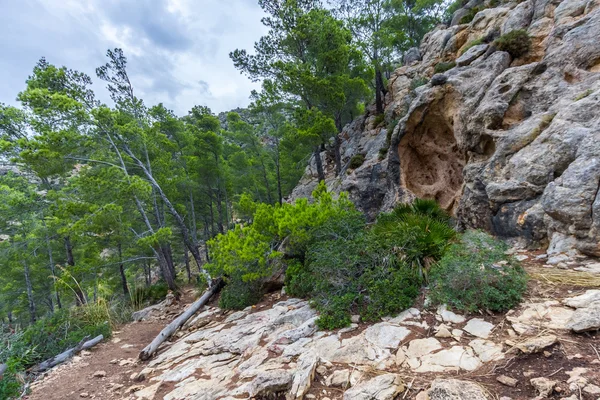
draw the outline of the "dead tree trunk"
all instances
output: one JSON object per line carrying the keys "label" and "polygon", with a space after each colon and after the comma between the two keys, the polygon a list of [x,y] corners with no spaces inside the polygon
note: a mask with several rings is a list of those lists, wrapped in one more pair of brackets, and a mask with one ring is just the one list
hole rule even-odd
{"label": "dead tree trunk", "polygon": [[33,368],[33,372],[42,372],[62,363],[68,360],[82,350],[88,349],[98,344],[104,339],[103,335],[100,335],[95,338],[91,340],[87,340],[89,337],[84,338],[77,346],[68,350],[41,363],[37,366]]}
{"label": "dead tree trunk", "polygon": [[207,303],[212,296],[219,292],[222,286],[222,281],[219,280],[214,283],[204,294],[183,313],[161,331],[157,337],[147,346],[140,352],[139,356],[140,360],[147,360],[153,356],[161,344],[174,334],[180,327],[184,325],[186,321],[199,311],[199,309]]}

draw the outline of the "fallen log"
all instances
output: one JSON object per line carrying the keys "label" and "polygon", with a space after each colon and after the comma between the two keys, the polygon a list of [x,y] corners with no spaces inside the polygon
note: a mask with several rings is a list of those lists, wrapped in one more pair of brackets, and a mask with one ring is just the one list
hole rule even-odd
{"label": "fallen log", "polygon": [[88,349],[93,347],[99,343],[104,339],[104,335],[100,335],[95,338],[88,341],[89,337],[85,337],[77,346],[55,356],[47,360],[32,368],[32,372],[36,372],[37,373],[45,371],[66,361],[81,351]]}
{"label": "fallen log", "polygon": [[158,349],[160,345],[174,334],[180,327],[184,325],[186,321],[199,311],[201,307],[205,305],[210,299],[214,295],[219,292],[223,285],[222,281],[214,282],[213,286],[206,290],[203,295],[178,317],[163,329],[153,341],[140,352],[139,359],[143,361],[150,359]]}
{"label": "fallen log", "polygon": [[0,377],[1,379],[4,373],[7,369],[8,368],[7,364],[0,364]]}

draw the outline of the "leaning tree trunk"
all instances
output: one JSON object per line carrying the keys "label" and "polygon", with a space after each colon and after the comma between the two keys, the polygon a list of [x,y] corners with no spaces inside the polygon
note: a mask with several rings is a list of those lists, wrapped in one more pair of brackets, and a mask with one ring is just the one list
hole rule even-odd
{"label": "leaning tree trunk", "polygon": [[104,339],[104,335],[100,335],[95,338],[91,340],[87,340],[89,337],[84,338],[76,347],[72,348],[41,363],[32,369],[32,371],[37,373],[45,371],[68,360],[75,355],[81,351],[91,348],[99,343]]}
{"label": "leaning tree trunk", "polygon": [[139,357],[142,361],[147,360],[154,355],[162,343],[174,334],[190,318],[199,311],[201,307],[205,305],[210,299],[214,295],[219,292],[222,286],[222,281],[216,280],[212,286],[195,302],[183,313],[172,322],[164,328],[154,340],[140,352]]}
{"label": "leaning tree trunk", "polygon": [[[74,267],[75,263],[73,255],[73,250],[72,245],[70,241],[70,237],[66,236],[64,239],[67,260],[67,264],[72,267]],[[76,297],[76,305],[81,306],[86,303],[85,295],[82,290],[78,281],[76,283],[74,290]]]}

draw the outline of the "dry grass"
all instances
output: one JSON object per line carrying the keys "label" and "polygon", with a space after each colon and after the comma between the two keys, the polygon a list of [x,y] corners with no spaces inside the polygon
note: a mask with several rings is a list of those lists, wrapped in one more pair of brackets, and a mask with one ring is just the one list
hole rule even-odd
{"label": "dry grass", "polygon": [[572,271],[555,268],[533,268],[528,270],[530,277],[543,283],[554,285],[566,285],[590,288],[600,288],[600,275],[586,272]]}

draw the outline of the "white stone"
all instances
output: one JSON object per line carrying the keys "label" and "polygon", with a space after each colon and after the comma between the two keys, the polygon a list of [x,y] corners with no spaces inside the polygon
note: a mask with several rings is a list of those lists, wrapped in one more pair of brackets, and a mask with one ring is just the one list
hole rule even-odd
{"label": "white stone", "polygon": [[593,303],[600,300],[600,290],[588,290],[583,294],[575,297],[569,298],[563,300],[563,304],[573,308],[583,308],[587,307]]}
{"label": "white stone", "polygon": [[343,400],[392,400],[400,393],[404,390],[404,386],[399,375],[393,374],[384,374],[358,384],[345,392],[343,396]]}
{"label": "white stone", "polygon": [[370,327],[365,330],[365,337],[367,341],[378,347],[394,349],[398,348],[400,342],[406,338],[411,332],[410,330],[404,327],[394,325],[387,323],[379,323]]}
{"label": "white stone", "polygon": [[482,362],[496,361],[504,358],[504,354],[502,352],[502,345],[495,343],[491,341],[480,339],[475,339],[468,344],[474,351]]}
{"label": "white stone", "polygon": [[348,386],[350,382],[350,372],[347,368],[343,370],[337,370],[332,373],[325,381],[327,386],[340,387],[344,388]]}
{"label": "white stone", "polygon": [[442,345],[437,339],[433,338],[426,338],[422,339],[416,339],[409,342],[408,348],[406,352],[406,356],[410,358],[418,358],[431,353],[437,350],[442,349]]}
{"label": "white stone", "polygon": [[487,339],[494,327],[494,325],[482,319],[475,318],[468,321],[463,330],[469,333],[474,336],[485,339]]}
{"label": "white stone", "polygon": [[446,305],[442,305],[438,308],[437,312],[438,314],[444,322],[449,322],[458,324],[462,323],[466,320],[463,316],[456,314],[453,312],[448,310]]}
{"label": "white stone", "polygon": [[452,348],[440,351],[436,353],[426,355],[420,358],[421,364],[416,370],[416,372],[441,372],[450,370],[458,371],[456,370],[462,369],[468,371],[473,371],[481,366],[481,362],[474,354],[472,349],[459,346],[453,346]]}

